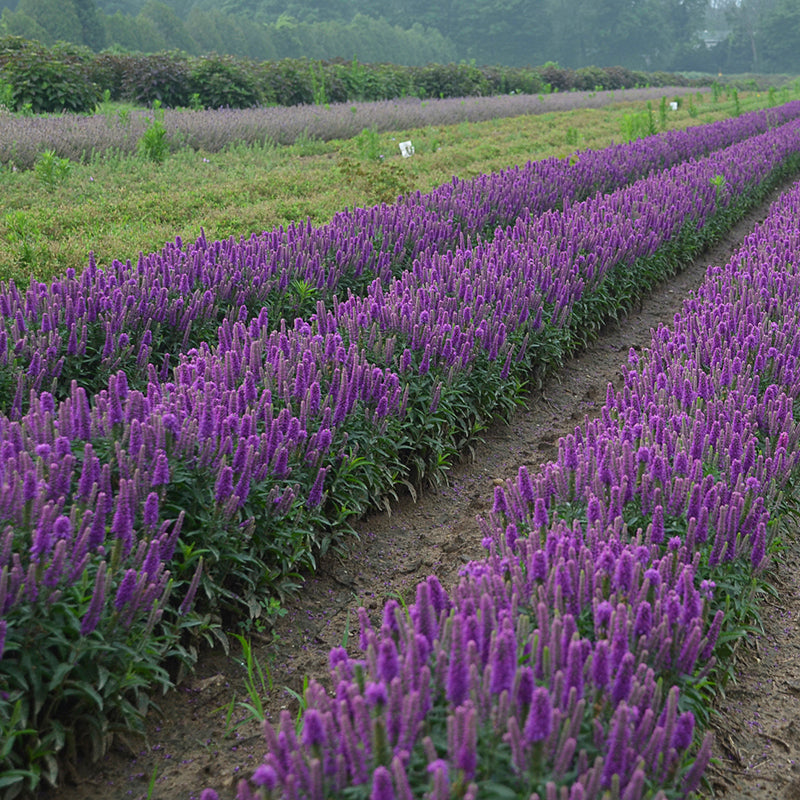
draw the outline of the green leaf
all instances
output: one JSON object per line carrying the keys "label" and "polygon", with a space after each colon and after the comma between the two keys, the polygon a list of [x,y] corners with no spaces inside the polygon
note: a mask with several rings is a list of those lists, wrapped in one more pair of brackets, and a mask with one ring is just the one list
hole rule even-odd
{"label": "green leaf", "polygon": [[0,774],[0,788],[11,786],[20,783],[26,779],[26,778],[31,780],[31,782],[38,781],[38,774],[29,770],[20,770],[5,770],[1,776]]}

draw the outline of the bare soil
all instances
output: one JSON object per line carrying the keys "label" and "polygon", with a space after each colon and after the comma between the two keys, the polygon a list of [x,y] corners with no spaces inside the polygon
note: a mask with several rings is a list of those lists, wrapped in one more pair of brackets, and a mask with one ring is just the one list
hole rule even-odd
{"label": "bare soil", "polygon": [[[298,708],[291,691],[301,693],[304,676],[326,677],[328,650],[347,641],[349,632],[358,632],[357,610],[361,605],[376,614],[391,595],[412,600],[417,583],[435,572],[446,587],[456,582],[461,564],[484,555],[476,517],[491,509],[494,483],[515,475],[523,463],[532,471],[555,456],[558,440],[601,409],[609,381],[618,387],[629,348],[648,348],[652,329],[671,322],[686,297],[702,282],[708,264],[725,264],[743,238],[767,214],[767,202],[750,214],[720,243],[627,315],[620,323],[609,326],[587,350],[571,360],[505,424],[494,424],[450,475],[448,485],[422,492],[416,501],[406,496],[387,513],[375,513],[357,524],[358,538],[347,541],[344,553],[326,555],[315,575],[309,575],[297,596],[289,600],[269,637],[252,639],[253,653],[268,673],[271,686],[262,698],[268,719],[275,720],[281,708]],[[206,787],[215,788],[223,800],[234,798],[236,781],[251,774],[264,754],[261,728],[239,703],[249,701],[244,680],[247,674],[237,645],[228,657],[220,651],[204,653],[194,674],[159,702],[163,714],[150,718],[146,740],[120,739],[100,764],[81,765],[67,786],[42,794],[40,800],[190,800]],[[773,571],[777,595],[763,606],[764,632],[740,646],[736,681],[716,710],[716,761],[709,772],[708,795],[729,800],[800,800],[800,546],[789,545]]]}

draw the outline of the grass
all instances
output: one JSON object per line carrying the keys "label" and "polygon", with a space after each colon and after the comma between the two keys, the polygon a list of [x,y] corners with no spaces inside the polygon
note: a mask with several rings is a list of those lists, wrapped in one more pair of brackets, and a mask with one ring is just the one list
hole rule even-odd
{"label": "grass", "polygon": [[[525,162],[623,141],[625,116],[643,111],[646,103],[621,103],[615,106],[400,131],[393,133],[371,133],[345,141],[302,140],[291,146],[235,146],[215,155],[186,149],[168,156],[162,164],[139,156],[102,155],[87,164],[70,163],[69,168],[15,172],[0,169],[0,190],[6,200],[0,221],[0,277],[26,285],[32,276],[45,282],[71,268],[82,271],[92,250],[100,266],[155,251],[177,236],[191,241],[204,229],[209,240],[245,236],[308,218],[314,224],[324,223],[342,208],[394,201],[398,195],[414,190],[428,191],[456,176],[467,178]],[[719,102],[700,92],[668,115],[668,128],[682,128],[732,116],[736,111],[734,98],[723,95]],[[768,93],[741,92],[736,102],[743,112],[769,105]],[[412,140],[415,156],[403,159],[397,143]]]}

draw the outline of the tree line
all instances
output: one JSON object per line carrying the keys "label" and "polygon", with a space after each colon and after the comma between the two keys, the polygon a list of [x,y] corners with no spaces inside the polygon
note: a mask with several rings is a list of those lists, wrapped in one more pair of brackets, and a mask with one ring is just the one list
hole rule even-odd
{"label": "tree line", "polygon": [[175,49],[196,55],[213,52],[263,60],[304,57],[323,59],[358,57],[360,61],[415,65],[433,62],[468,61],[489,65],[526,66],[551,62],[570,68],[618,64],[635,70],[692,70],[708,72],[800,72],[800,0],[490,0],[373,0],[368,4],[351,0],[134,0],[0,0],[0,34],[34,38],[48,44],[61,40],[83,44],[95,50],[154,52]]}

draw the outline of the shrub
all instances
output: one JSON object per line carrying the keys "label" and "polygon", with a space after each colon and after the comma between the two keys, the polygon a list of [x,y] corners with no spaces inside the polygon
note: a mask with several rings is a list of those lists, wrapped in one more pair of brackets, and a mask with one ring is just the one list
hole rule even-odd
{"label": "shrub", "polygon": [[557,63],[549,62],[537,69],[542,81],[550,86],[553,90],[562,91],[567,91],[573,88],[575,84],[575,76],[573,71],[569,69],[559,67]]}
{"label": "shrub", "polygon": [[463,64],[458,65],[450,63],[445,65],[431,64],[414,70],[415,85],[420,97],[430,97],[435,98],[477,96],[489,94],[489,82],[481,71],[476,66]]}
{"label": "shrub", "polygon": [[101,94],[108,91],[111,100],[117,101],[122,99],[122,88],[124,77],[128,68],[129,62],[137,57],[113,53],[100,53],[94,57],[88,66],[90,76],[97,85]]}
{"label": "shrub", "polygon": [[164,112],[159,102],[155,100],[154,107],[154,118],[148,121],[147,128],[138,141],[137,146],[138,152],[146,159],[161,165],[169,152],[169,144],[167,140],[167,133],[164,123]]}
{"label": "shrub", "polygon": [[608,76],[606,70],[593,66],[579,68],[575,71],[574,88],[579,90],[592,91],[599,89],[610,89],[623,88],[620,86],[612,86],[608,85]]}
{"label": "shrub", "polygon": [[40,154],[34,166],[34,170],[39,181],[48,189],[52,191],[59,184],[65,180],[72,168],[72,164],[68,158],[61,158],[57,156],[54,150],[48,149]]}
{"label": "shrub", "polygon": [[6,93],[11,110],[27,109],[34,113],[42,113],[67,111],[85,113],[93,111],[100,99],[100,90],[91,79],[86,57],[82,49],[66,47],[47,49],[35,42],[27,42],[16,37],[4,37],[0,42],[0,81],[11,87]]}
{"label": "shrub", "polygon": [[211,108],[246,108],[259,105],[262,99],[253,71],[244,62],[238,61],[229,56],[221,56],[214,54],[194,61],[189,72],[191,93],[197,93],[202,107]]}
{"label": "shrub", "polygon": [[284,106],[288,106],[314,103],[314,93],[308,61],[304,59],[292,59],[286,58],[279,61],[264,62],[259,65],[257,72],[263,96],[267,102]]}
{"label": "shrub", "polygon": [[163,53],[130,59],[125,65],[125,72],[122,79],[121,98],[137,104],[151,105],[157,100],[165,107],[173,107],[187,106],[192,92],[190,78],[190,67],[187,57],[178,53]]}
{"label": "shrub", "polygon": [[624,67],[618,66],[612,66],[602,70],[603,75],[602,82],[603,88],[609,90],[614,90],[626,88],[632,88],[638,85],[644,85],[648,82],[647,78],[639,79],[636,74]]}
{"label": "shrub", "polygon": [[484,67],[483,72],[488,82],[491,94],[537,94],[543,91],[543,83],[538,73],[532,69],[520,68],[496,67]]}

